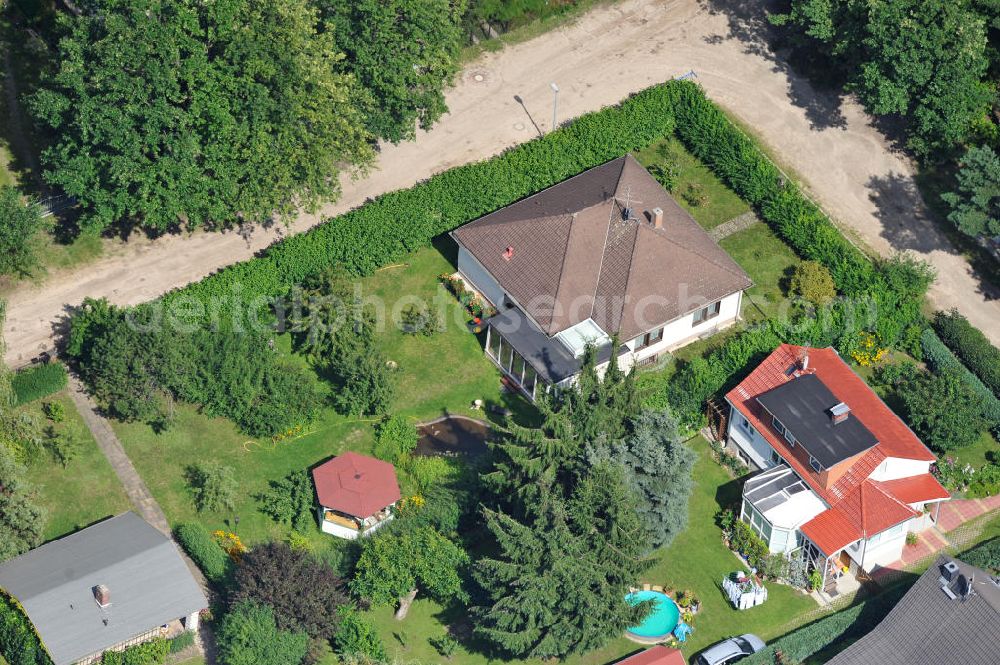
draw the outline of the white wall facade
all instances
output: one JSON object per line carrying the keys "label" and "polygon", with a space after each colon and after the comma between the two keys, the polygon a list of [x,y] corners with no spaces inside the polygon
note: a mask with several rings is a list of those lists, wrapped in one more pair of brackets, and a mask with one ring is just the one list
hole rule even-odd
{"label": "white wall facade", "polygon": [[494,278],[479,262],[476,258],[461,245],[458,245],[458,270],[464,278],[468,281],[486,298],[495,306],[499,307],[503,302],[505,292]]}
{"label": "white wall facade", "polygon": [[930,462],[897,458],[887,458],[883,463],[876,468],[870,476],[871,480],[882,481],[886,481],[909,477],[929,473],[930,471]]}
{"label": "white wall facade", "polygon": [[848,554],[866,573],[870,573],[876,566],[883,566],[895,562],[901,558],[905,541],[906,535],[911,529],[915,517],[896,526],[886,530],[867,540],[859,541],[845,550]]}
{"label": "white wall facade", "polygon": [[636,361],[677,348],[715,331],[733,324],[739,317],[742,298],[742,292],[737,292],[725,297],[720,301],[720,311],[718,315],[694,326],[694,312],[682,316],[664,325],[662,339],[653,345],[637,350],[636,346],[641,342],[641,337],[627,341],[625,345],[634,352]]}
{"label": "white wall facade", "polygon": [[774,450],[764,438],[735,407],[730,406],[730,415],[727,430],[729,440],[739,448],[755,467],[761,469],[769,468],[777,464],[772,458]]}

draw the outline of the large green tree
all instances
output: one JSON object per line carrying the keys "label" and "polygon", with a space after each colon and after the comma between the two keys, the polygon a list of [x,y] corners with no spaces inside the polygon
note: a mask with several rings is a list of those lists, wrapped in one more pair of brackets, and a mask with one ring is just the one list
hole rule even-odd
{"label": "large green tree", "polygon": [[688,503],[692,487],[692,471],[696,457],[692,450],[684,444],[677,421],[669,411],[645,411],[633,421],[632,434],[607,446],[589,446],[588,457],[592,463],[605,460],[612,461],[622,466],[627,481],[635,493],[638,513],[646,528],[648,549],[669,545],[677,535],[687,527]]}
{"label": "large green tree", "polygon": [[641,620],[648,607],[630,605],[624,601],[630,585],[638,579],[646,565],[640,553],[644,539],[643,528],[635,512],[635,506],[623,482],[611,467],[604,467],[582,482],[574,498],[567,503],[549,488],[542,486],[535,516],[524,521],[499,511],[485,510],[486,525],[497,544],[497,553],[477,560],[473,575],[487,595],[483,603],[473,609],[475,633],[504,653],[517,658],[560,658],[597,648]]}
{"label": "large green tree", "polygon": [[416,125],[427,130],[446,110],[443,87],[451,82],[459,67],[459,58],[464,36],[460,23],[465,9],[465,0],[322,0],[320,4],[336,43],[347,57],[339,63],[341,69],[354,75],[370,96],[364,110],[367,128],[373,135],[395,142],[414,137]]}
{"label": "large green tree", "polygon": [[0,187],[0,275],[28,276],[38,267],[38,259],[33,246],[39,229],[44,226],[40,208],[36,202],[23,200],[19,191],[14,187],[7,185]]}
{"label": "large green tree", "polygon": [[908,121],[908,146],[921,156],[956,145],[969,135],[976,121],[984,116],[992,98],[992,91],[983,81],[987,66],[985,21],[967,0],[792,0],[789,12],[772,16],[773,22],[789,27],[797,43],[823,58],[825,66],[840,70],[869,112],[878,115],[900,115]]}
{"label": "large green tree", "polygon": [[62,17],[57,70],[45,78],[30,104],[37,121],[56,134],[54,145],[44,152],[45,178],[77,199],[83,210],[82,225],[100,230],[119,223],[159,232],[179,226],[216,228],[290,212],[299,204],[310,206],[338,194],[338,171],[345,165],[364,165],[371,159],[371,149],[358,106],[361,93],[352,76],[344,73],[332,32],[320,30],[318,13],[308,0],[96,0],[91,11]]}
{"label": "large green tree", "polygon": [[986,235],[991,236],[1000,235],[1000,157],[988,146],[973,146],[965,154],[961,161],[957,176],[957,189],[953,192],[945,193],[942,197],[952,208],[947,218],[965,234],[972,236]]}

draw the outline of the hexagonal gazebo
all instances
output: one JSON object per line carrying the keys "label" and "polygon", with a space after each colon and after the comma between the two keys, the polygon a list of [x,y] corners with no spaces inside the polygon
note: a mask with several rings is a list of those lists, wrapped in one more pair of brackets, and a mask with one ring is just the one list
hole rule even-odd
{"label": "hexagonal gazebo", "polygon": [[392,508],[401,497],[394,466],[387,462],[353,452],[346,452],[315,468],[312,473],[320,506],[318,512],[322,531],[343,538],[353,540],[373,532],[392,519]]}

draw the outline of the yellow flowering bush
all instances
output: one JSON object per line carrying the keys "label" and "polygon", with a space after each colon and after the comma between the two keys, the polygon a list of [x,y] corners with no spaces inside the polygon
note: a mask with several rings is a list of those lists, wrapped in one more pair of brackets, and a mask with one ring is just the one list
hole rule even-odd
{"label": "yellow flowering bush", "polygon": [[888,354],[888,348],[881,347],[877,338],[873,333],[864,332],[860,334],[854,349],[850,353],[851,357],[860,365],[865,367],[869,367],[877,365],[883,361]]}
{"label": "yellow flowering bush", "polygon": [[238,535],[234,533],[221,530],[216,530],[213,534],[219,544],[228,554],[234,563],[239,563],[242,557],[248,550]]}

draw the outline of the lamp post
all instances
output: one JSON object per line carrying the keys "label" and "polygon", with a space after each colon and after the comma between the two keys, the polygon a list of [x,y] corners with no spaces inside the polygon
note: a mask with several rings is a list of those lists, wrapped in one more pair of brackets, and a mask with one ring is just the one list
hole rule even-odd
{"label": "lamp post", "polygon": [[550,85],[553,92],[553,114],[552,125],[550,131],[555,131],[557,124],[557,105],[559,89],[558,85],[554,81]]}

